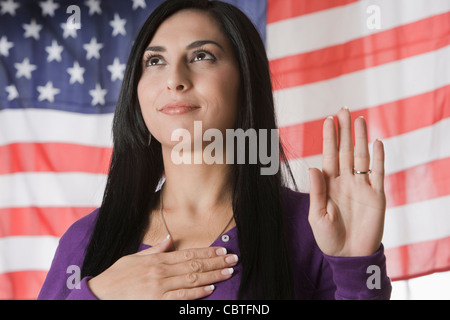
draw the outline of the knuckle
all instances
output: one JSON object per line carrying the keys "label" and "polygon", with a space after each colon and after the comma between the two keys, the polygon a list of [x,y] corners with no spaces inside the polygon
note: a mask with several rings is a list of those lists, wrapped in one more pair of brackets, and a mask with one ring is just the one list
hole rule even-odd
{"label": "knuckle", "polygon": [[163,291],[163,279],[158,278],[156,279],[153,278],[150,286],[152,291],[157,292],[159,293]]}
{"label": "knuckle", "polygon": [[356,152],[355,150],[355,154],[354,152],[356,158],[361,158],[359,159],[365,160],[370,159],[370,155],[364,150],[357,150]]}
{"label": "knuckle", "polygon": [[207,258],[212,258],[216,256],[216,249],[212,248],[208,248],[207,253]]}
{"label": "knuckle", "polygon": [[198,281],[198,274],[194,273],[188,273],[186,276],[186,280],[188,284],[193,285]]}
{"label": "knuckle", "polygon": [[222,270],[219,270],[215,272],[211,275],[211,282],[218,282],[223,281],[223,280],[228,278],[229,277],[225,275],[220,271]]}
{"label": "knuckle", "polygon": [[165,267],[161,265],[153,265],[153,266],[149,268],[149,270],[150,274],[154,276],[159,277],[164,275],[166,271]]}
{"label": "knuckle", "polygon": [[193,272],[202,272],[203,266],[201,262],[197,260],[193,260],[189,262],[189,269]]}
{"label": "knuckle", "polygon": [[190,250],[185,250],[187,251],[183,251],[183,258],[186,260],[190,260],[194,258],[194,253]]}
{"label": "knuckle", "polygon": [[148,267],[151,267],[157,265],[161,263],[161,257],[160,259],[159,255],[153,254],[146,256],[146,262]]}
{"label": "knuckle", "polygon": [[186,289],[181,289],[176,292],[177,299],[182,300],[187,299],[188,295],[188,293]]}

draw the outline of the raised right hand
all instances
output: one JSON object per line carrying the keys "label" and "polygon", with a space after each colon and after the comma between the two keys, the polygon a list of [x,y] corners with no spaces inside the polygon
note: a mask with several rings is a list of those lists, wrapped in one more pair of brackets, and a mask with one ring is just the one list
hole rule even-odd
{"label": "raised right hand", "polygon": [[175,300],[190,300],[202,298],[212,293],[214,289],[213,284],[231,278],[233,271],[232,267],[237,264],[237,256],[232,254],[226,254],[226,249],[219,247],[211,247],[170,252],[166,252],[171,246],[171,239],[167,238],[156,246],[121,258],[101,274],[89,280],[88,284],[92,292],[100,299],[143,299],[158,300],[162,299]]}

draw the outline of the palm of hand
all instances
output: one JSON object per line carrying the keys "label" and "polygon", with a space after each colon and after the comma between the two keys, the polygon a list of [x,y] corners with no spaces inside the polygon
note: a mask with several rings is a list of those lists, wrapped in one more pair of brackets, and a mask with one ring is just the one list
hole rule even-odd
{"label": "palm of hand", "polygon": [[377,140],[374,144],[373,161],[373,169],[370,179],[368,174],[354,174],[353,170],[368,171],[370,162],[367,139],[367,131],[364,118],[355,119],[355,148],[353,145],[350,112],[346,109],[342,109],[338,114],[339,145],[337,145],[336,131],[332,120],[327,119],[324,124],[323,170],[314,169],[310,170],[311,199],[310,206],[309,220],[318,246],[325,254],[333,256],[366,256],[374,253],[380,246],[383,233],[386,202],[383,185],[384,181],[384,151],[382,142]]}

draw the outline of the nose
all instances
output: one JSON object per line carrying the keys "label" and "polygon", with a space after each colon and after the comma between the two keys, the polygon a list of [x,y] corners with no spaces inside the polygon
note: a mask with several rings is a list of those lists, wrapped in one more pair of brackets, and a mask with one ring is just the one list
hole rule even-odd
{"label": "nose", "polygon": [[185,87],[185,85],[183,84],[173,85],[173,84],[168,82],[167,87],[168,90],[171,91],[184,91]]}
{"label": "nose", "polygon": [[174,65],[168,77],[167,82],[167,88],[169,91],[182,92],[188,90],[192,85],[191,81],[189,77],[189,72],[186,67],[181,64]]}

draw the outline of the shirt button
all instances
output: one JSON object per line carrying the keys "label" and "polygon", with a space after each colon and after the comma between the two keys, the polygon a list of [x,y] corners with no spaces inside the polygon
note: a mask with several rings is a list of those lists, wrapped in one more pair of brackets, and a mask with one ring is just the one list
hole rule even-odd
{"label": "shirt button", "polygon": [[223,242],[228,242],[229,240],[230,239],[228,235],[223,235],[221,238]]}

